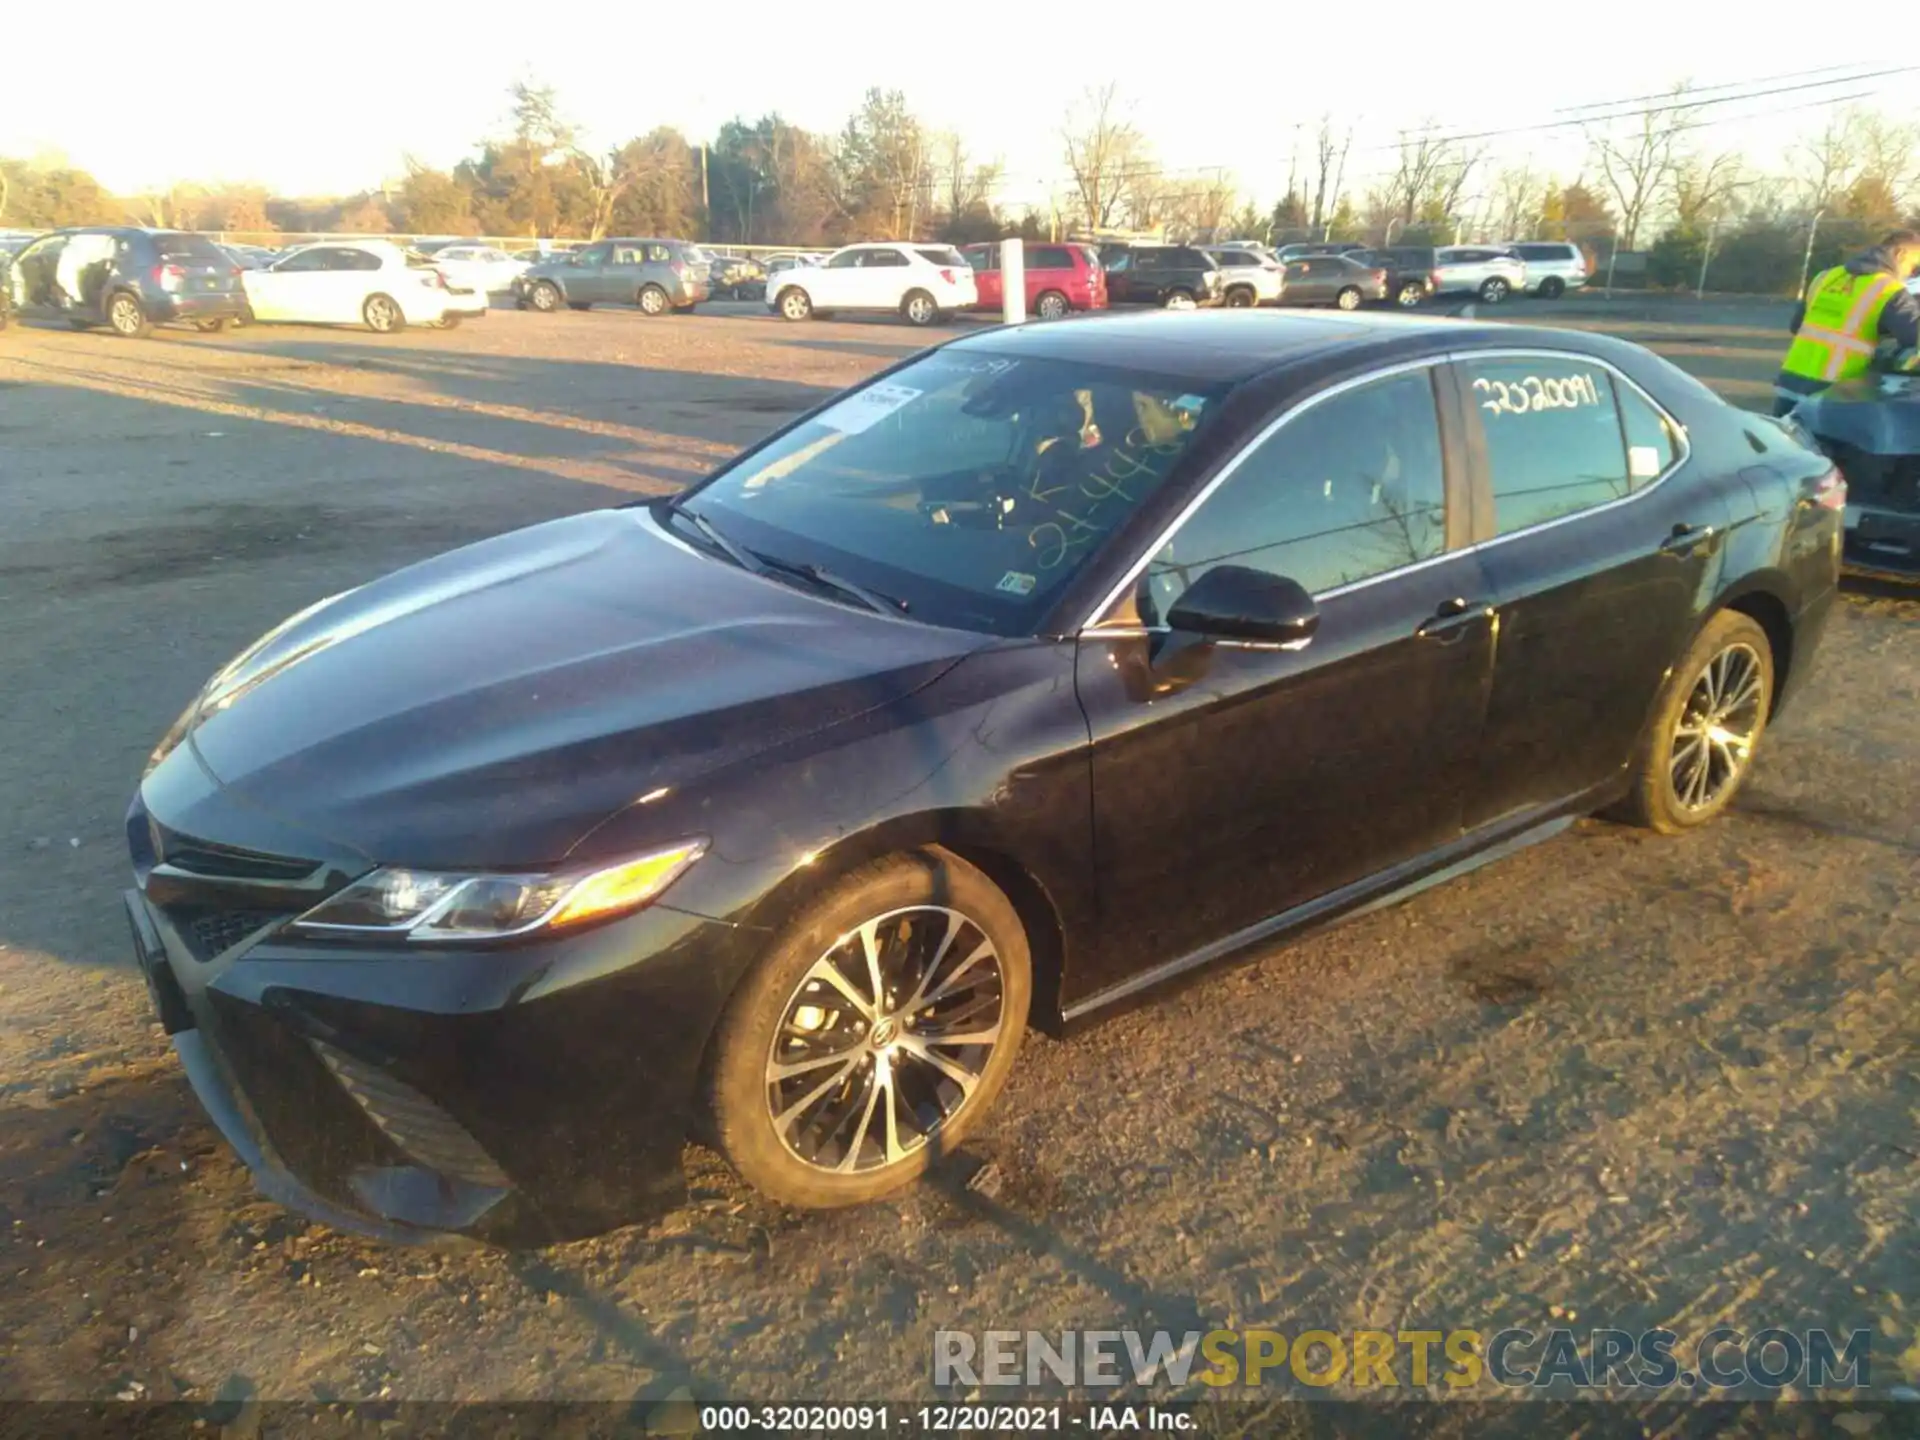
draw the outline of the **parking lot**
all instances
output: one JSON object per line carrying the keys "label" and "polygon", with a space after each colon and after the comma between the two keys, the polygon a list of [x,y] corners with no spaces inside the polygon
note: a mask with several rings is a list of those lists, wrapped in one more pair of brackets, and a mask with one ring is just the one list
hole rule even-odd
{"label": "parking lot", "polygon": [[[936,1328],[1542,1328],[1558,1320],[1699,1335],[1718,1323],[1875,1330],[1875,1374],[1920,1383],[1920,734],[1920,600],[1856,591],[1835,613],[1813,683],[1772,734],[1734,814],[1700,833],[1668,840],[1598,822],[1385,911],[1191,985],[1069,1043],[1033,1039],[986,1131],[929,1186],[867,1209],[801,1217],[758,1202],[692,1151],[693,1202],[660,1223],[533,1255],[391,1250],[336,1234],[259,1200],[194,1101],[127,957],[121,817],[149,747],[212,670],[286,613],[420,557],[517,525],[675,488],[794,411],[939,336],[887,322],[787,325],[744,303],[649,321],[632,310],[496,314],[453,332],[368,333],[288,327],[125,341],[33,325],[0,340],[0,1093],[0,1398],[207,1399],[239,1385],[280,1398],[896,1398],[926,1396]],[[1592,325],[1652,345],[1742,404],[1766,403],[1785,307],[1588,300],[1503,308],[1498,318]],[[1179,903],[1178,847],[1167,854],[1168,902]]]}

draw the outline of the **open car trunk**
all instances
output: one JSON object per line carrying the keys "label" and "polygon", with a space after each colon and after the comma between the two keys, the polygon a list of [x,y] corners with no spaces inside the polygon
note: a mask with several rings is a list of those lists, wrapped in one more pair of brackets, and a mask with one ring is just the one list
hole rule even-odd
{"label": "open car trunk", "polygon": [[1839,467],[1848,484],[1844,565],[1849,570],[1920,582],[1920,377],[1877,376],[1836,386],[1805,401],[1794,412],[1794,417]]}

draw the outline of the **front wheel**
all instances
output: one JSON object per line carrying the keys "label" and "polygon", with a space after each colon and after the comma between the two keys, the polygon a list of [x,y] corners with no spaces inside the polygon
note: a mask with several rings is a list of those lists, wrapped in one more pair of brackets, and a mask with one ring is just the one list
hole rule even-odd
{"label": "front wheel", "polygon": [[783,318],[789,321],[796,322],[807,320],[813,313],[812,303],[807,293],[798,287],[789,287],[780,294],[778,301],[778,309]]}
{"label": "front wheel", "polygon": [[[536,312],[555,312],[562,303],[561,293],[556,285],[542,281],[533,286],[527,297],[528,303]],[[575,308],[586,308],[582,306]]]}
{"label": "front wheel", "polygon": [[443,316],[436,327],[445,330],[452,330],[458,328],[463,318],[459,313],[448,313]]}
{"label": "front wheel", "polygon": [[137,295],[130,291],[121,290],[115,293],[108,302],[107,313],[108,324],[115,334],[123,338],[141,338],[150,334],[152,326]]}
{"label": "front wheel", "polygon": [[975,1128],[1007,1080],[1024,1033],[1032,992],[1027,937],[1007,897],[973,866],[941,851],[891,856],[853,872],[805,908],[782,932],[732,997],[715,1034],[708,1085],[715,1144],[749,1184],[779,1203],[816,1209],[875,1200],[912,1182]]}
{"label": "front wheel", "polygon": [[396,333],[405,328],[406,321],[399,304],[386,294],[376,294],[368,297],[363,306],[363,320],[368,329],[378,334]]}
{"label": "front wheel", "polygon": [[648,284],[639,291],[636,302],[642,313],[650,317],[662,315],[671,308],[669,298],[664,290],[659,285]]}
{"label": "front wheel", "polygon": [[1362,293],[1358,287],[1348,286],[1337,293],[1335,304],[1341,311],[1355,311],[1360,308],[1363,298]]}
{"label": "front wheel", "polygon": [[917,327],[924,327],[936,323],[940,318],[940,312],[932,296],[925,291],[915,290],[907,295],[902,304],[902,312],[909,323]]}
{"label": "front wheel", "polygon": [[1478,293],[1482,302],[1489,304],[1500,304],[1507,300],[1511,292],[1511,285],[1504,279],[1496,276],[1488,279],[1481,285]]}
{"label": "front wheel", "polygon": [[1618,810],[1619,817],[1669,835],[1693,828],[1717,816],[1729,805],[1750,771],[1752,757],[1770,716],[1774,678],[1773,650],[1765,630],[1746,614],[1724,610],[1709,622],[1670,675],[1634,763],[1633,788]]}
{"label": "front wheel", "polygon": [[1191,310],[1197,308],[1195,297],[1190,291],[1183,289],[1175,289],[1166,296],[1163,307],[1170,310]]}

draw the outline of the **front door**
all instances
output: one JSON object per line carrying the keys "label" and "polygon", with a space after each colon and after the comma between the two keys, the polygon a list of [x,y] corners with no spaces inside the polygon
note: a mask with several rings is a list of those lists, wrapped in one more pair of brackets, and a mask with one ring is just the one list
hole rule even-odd
{"label": "front door", "polygon": [[245,273],[243,283],[254,318],[261,321],[316,321],[328,318],[325,293],[328,282],[328,257],[332,252],[331,247],[313,246],[294,252],[266,270]]}
{"label": "front door", "polygon": [[[1463,547],[1462,466],[1445,462],[1434,366],[1419,366],[1309,401],[1251,447],[1217,488],[1151,558],[1136,588],[1082,637],[1076,679],[1092,737],[1095,860],[1102,934],[1072,982],[1070,1004],[1457,839],[1476,760],[1492,657],[1492,625],[1478,559]],[[1168,630],[1165,621],[1184,589],[1215,563],[1245,565],[1295,579],[1318,598],[1320,626],[1306,646],[1290,651],[1204,643]]]}
{"label": "front door", "polygon": [[612,250],[611,243],[602,241],[579,251],[564,275],[564,285],[569,301],[581,303],[592,303],[612,298],[607,269]]}
{"label": "front door", "polygon": [[1642,392],[1600,362],[1564,352],[1534,352],[1463,360],[1458,369],[1475,453],[1485,457],[1478,539],[1501,622],[1482,773],[1466,815],[1470,827],[1583,794],[1617,776],[1629,761],[1672,658],[1683,650],[1718,571],[1729,523],[1752,508],[1749,492],[1735,473],[1716,481],[1690,474],[1671,484],[1659,483],[1685,455],[1679,432]]}

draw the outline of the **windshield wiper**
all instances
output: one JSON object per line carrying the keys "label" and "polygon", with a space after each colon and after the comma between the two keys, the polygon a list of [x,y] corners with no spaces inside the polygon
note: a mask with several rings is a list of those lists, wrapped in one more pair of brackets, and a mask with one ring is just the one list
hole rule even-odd
{"label": "windshield wiper", "polygon": [[900,615],[909,612],[909,602],[885,594],[846,578],[815,563],[794,563],[769,559],[763,563],[771,567],[798,575],[824,588],[831,589],[856,599],[879,614]]}
{"label": "windshield wiper", "polygon": [[669,505],[668,514],[682,518],[695,527],[702,536],[740,567],[756,574],[765,574],[767,566],[749,551],[729,538],[701,514],[684,507]]}

